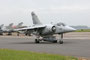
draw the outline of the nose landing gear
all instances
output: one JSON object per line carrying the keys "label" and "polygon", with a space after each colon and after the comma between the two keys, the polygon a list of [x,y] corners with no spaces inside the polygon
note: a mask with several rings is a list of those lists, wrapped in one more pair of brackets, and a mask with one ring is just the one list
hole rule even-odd
{"label": "nose landing gear", "polygon": [[59,39],[59,43],[62,44],[63,44],[63,34],[61,34],[61,39]]}

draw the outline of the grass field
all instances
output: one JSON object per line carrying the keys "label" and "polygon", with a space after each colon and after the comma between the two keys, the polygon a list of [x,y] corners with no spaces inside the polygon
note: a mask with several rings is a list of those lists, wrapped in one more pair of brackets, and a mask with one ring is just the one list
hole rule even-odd
{"label": "grass field", "polygon": [[56,55],[52,54],[40,53],[33,52],[25,51],[12,50],[6,49],[0,49],[0,60],[79,60],[77,58],[68,56]]}
{"label": "grass field", "polygon": [[79,29],[81,30],[77,30],[74,32],[90,32],[90,29]]}

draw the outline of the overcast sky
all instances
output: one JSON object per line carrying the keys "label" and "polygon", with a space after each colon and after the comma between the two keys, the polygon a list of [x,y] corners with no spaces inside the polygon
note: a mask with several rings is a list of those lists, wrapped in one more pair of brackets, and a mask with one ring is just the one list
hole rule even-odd
{"label": "overcast sky", "polygon": [[42,23],[47,24],[53,22],[53,23],[62,22],[66,23],[68,25],[85,25],[90,26],[90,0],[0,0],[0,24],[3,24],[8,25],[8,24],[13,22],[14,24],[18,24],[20,22],[24,22],[24,25],[32,25],[32,23],[31,12],[33,11],[37,14],[39,18]]}

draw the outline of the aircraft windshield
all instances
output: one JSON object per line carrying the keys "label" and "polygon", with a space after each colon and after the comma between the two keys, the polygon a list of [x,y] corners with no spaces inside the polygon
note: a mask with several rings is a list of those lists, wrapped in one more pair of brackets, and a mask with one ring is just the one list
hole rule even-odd
{"label": "aircraft windshield", "polygon": [[60,22],[61,23],[57,23],[57,26],[67,26],[65,24]]}

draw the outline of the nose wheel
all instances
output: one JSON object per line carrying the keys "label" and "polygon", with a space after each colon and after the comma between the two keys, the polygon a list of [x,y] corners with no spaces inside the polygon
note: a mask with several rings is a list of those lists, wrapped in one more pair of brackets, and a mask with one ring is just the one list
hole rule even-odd
{"label": "nose wheel", "polygon": [[61,44],[63,44],[63,41],[61,40],[58,42]]}
{"label": "nose wheel", "polygon": [[35,39],[35,43],[40,43],[39,39]]}

